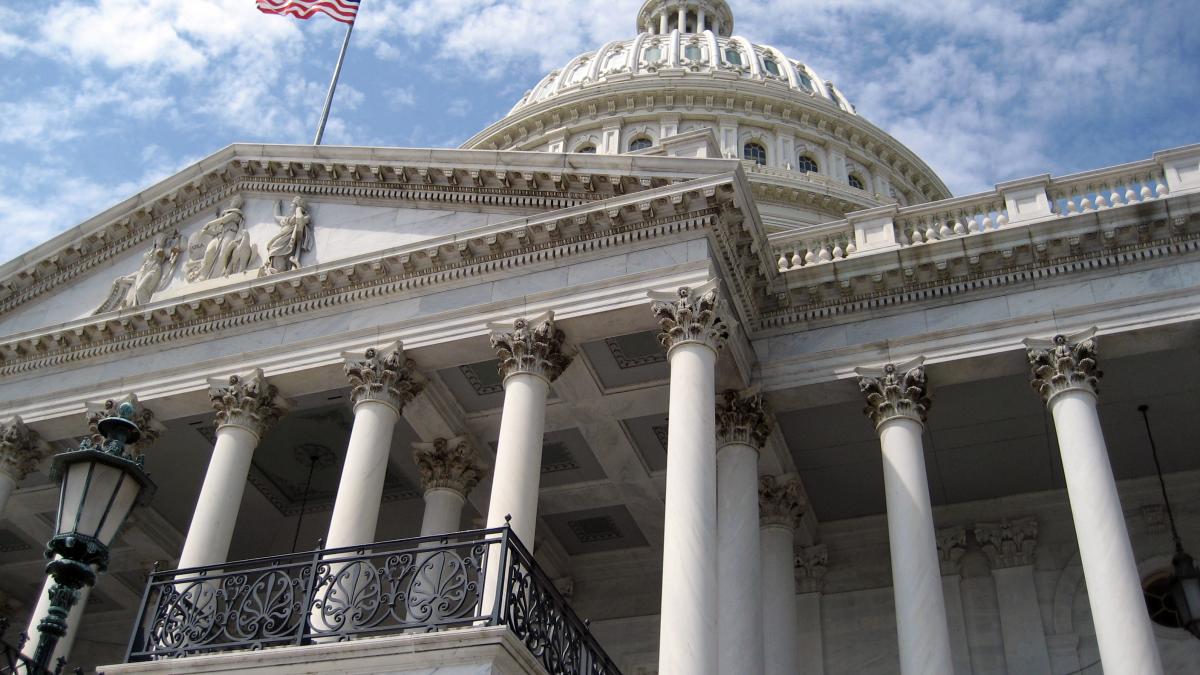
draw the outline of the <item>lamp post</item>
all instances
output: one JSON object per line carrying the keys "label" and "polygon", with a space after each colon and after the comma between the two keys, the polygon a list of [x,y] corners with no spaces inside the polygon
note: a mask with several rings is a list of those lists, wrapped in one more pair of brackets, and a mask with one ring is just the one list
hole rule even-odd
{"label": "lamp post", "polygon": [[1197,568],[1194,559],[1183,549],[1181,539],[1177,530],[1170,504],[1168,499],[1164,480],[1148,418],[1148,405],[1143,404],[1138,407],[1144,421],[1164,501],[1165,508],[1171,530],[1175,548],[1173,559],[1174,574],[1171,579],[1168,594],[1172,601],[1181,626],[1200,639],[1200,572]]}
{"label": "lamp post", "polygon": [[45,570],[55,581],[49,590],[50,608],[37,627],[40,637],[33,659],[35,667],[47,672],[58,641],[66,634],[68,614],[78,599],[81,587],[94,585],[97,571],[106,571],[109,560],[109,546],[134,506],[146,504],[155,491],[155,485],[144,470],[142,457],[133,458],[126,447],[138,440],[142,432],[134,421],[135,407],[127,401],[118,406],[108,400],[105,415],[96,425],[102,439],[98,444],[90,437],[83,440],[78,449],[58,455],[54,461],[54,473],[61,478],[60,497],[55,534],[47,544],[46,556],[51,559]]}

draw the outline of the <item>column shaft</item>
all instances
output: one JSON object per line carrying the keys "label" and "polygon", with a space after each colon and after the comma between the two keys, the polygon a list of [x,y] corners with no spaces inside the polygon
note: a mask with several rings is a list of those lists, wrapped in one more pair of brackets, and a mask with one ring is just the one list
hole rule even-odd
{"label": "column shaft", "polygon": [[1075,389],[1053,395],[1048,404],[1054,420],[1075,527],[1101,658],[1106,671],[1114,673],[1162,673],[1161,660],[1147,613],[1141,585],[1096,408],[1096,396],[1088,392]]}
{"label": "column shaft", "polygon": [[326,548],[336,548],[372,543],[375,536],[394,427],[399,419],[399,412],[393,407],[375,400],[366,399],[359,402],[355,407],[353,425],[326,542]]}
{"label": "column shaft", "polygon": [[727,443],[717,451],[717,546],[718,618],[717,624],[718,670],[723,675],[763,672],[763,626],[758,497],[758,449],[742,443]]}
{"label": "column shaft", "polygon": [[794,672],[800,675],[824,675],[822,626],[821,617],[821,594],[816,592],[798,594],[795,601],[798,636],[793,655],[798,667]]}
{"label": "column shaft", "polygon": [[905,675],[953,673],[953,667],[937,552],[922,441],[922,424],[910,418],[898,417],[886,421],[878,428],[883,456],[883,468],[901,669]]}
{"label": "column shaft", "polygon": [[258,436],[241,426],[225,425],[217,429],[213,452],[179,562],[178,568],[196,567],[226,562],[254,451],[259,441]]}
{"label": "column shaft", "polygon": [[421,529],[421,536],[428,536],[453,533],[460,531],[461,512],[465,503],[465,497],[456,491],[446,488],[436,488],[426,491],[424,496],[425,506]]}
{"label": "column shaft", "polygon": [[506,516],[512,516],[511,527],[524,545],[532,551],[535,535],[546,402],[549,386],[545,378],[526,372],[514,372],[504,380],[505,394],[487,520],[488,528],[504,526]]}
{"label": "column shaft", "polygon": [[799,672],[798,652],[796,645],[798,630],[795,585],[793,562],[795,557],[793,532],[791,528],[774,525],[761,528],[762,574],[763,601],[762,638],[764,649],[764,668],[762,672],[768,675],[793,675]]}
{"label": "column shaft", "polygon": [[4,472],[0,471],[0,517],[3,517],[7,503],[12,494],[15,490],[17,484],[15,479]]}
{"label": "column shaft", "polygon": [[716,622],[716,470],[714,417],[716,352],[710,347],[696,342],[682,342],[669,350],[670,385],[667,480],[666,484],[662,597],[660,624],[660,675],[711,675],[717,672]]}

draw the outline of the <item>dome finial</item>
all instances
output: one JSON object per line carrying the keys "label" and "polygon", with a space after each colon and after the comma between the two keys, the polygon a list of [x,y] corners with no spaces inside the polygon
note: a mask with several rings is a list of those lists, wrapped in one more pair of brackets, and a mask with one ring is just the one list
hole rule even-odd
{"label": "dome finial", "polygon": [[637,23],[637,31],[653,34],[667,34],[675,30],[685,33],[698,33],[709,30],[720,36],[729,37],[733,34],[734,18],[726,0],[646,0],[638,14]]}

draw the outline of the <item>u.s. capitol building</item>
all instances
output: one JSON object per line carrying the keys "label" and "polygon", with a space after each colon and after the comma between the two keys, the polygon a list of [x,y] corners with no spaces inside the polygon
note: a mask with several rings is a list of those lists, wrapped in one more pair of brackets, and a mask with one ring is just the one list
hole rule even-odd
{"label": "u.s. capitol building", "polygon": [[[135,510],[113,543],[109,568],[72,608],[57,654],[104,673],[603,673],[693,675],[1192,673],[1200,670],[1200,644],[1170,591],[1176,545],[1200,554],[1200,461],[1191,424],[1200,413],[1200,145],[1162,151],[1142,161],[1063,177],[1037,176],[956,197],[918,156],[858,114],[847,94],[798,59],[738,36],[726,0],[647,0],[637,17],[637,36],[603,45],[548,74],[506,116],[456,149],[232,145],[0,267],[0,613],[32,635],[50,606],[42,552],[61,507],[50,456],[103,438],[106,420],[126,401],[141,435],[132,448],[159,487],[151,503]],[[1171,512],[1155,472],[1160,459]]]}

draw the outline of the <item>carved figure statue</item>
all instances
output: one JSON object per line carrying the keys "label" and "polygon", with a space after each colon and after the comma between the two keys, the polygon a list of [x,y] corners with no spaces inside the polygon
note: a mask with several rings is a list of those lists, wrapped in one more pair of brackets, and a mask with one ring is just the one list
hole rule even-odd
{"label": "carved figure statue", "polygon": [[[249,259],[243,262],[240,270],[231,270],[231,262],[240,245],[248,240],[242,227],[244,216],[242,209],[244,203],[241,195],[236,195],[231,201],[229,207],[221,211],[216,218],[204,224],[189,240],[188,247],[189,259],[185,265],[186,277],[189,282],[196,282],[230,275],[239,271],[245,271],[249,264]],[[250,245],[250,258],[256,253],[255,248]]]}
{"label": "carved figure statue", "polygon": [[107,300],[97,309],[96,313],[139,306],[148,303],[154,294],[167,288],[177,268],[183,242],[180,234],[176,232],[169,236],[161,235],[156,238],[151,249],[144,253],[138,270],[132,274],[120,277],[114,280]]}
{"label": "carved figure statue", "polygon": [[268,243],[264,263],[260,271],[260,276],[285,272],[301,267],[300,260],[301,254],[312,250],[313,240],[311,218],[303,197],[297,196],[291,200],[291,212],[285,216],[282,211],[282,202],[277,202],[275,218],[279,226],[279,231]]}

